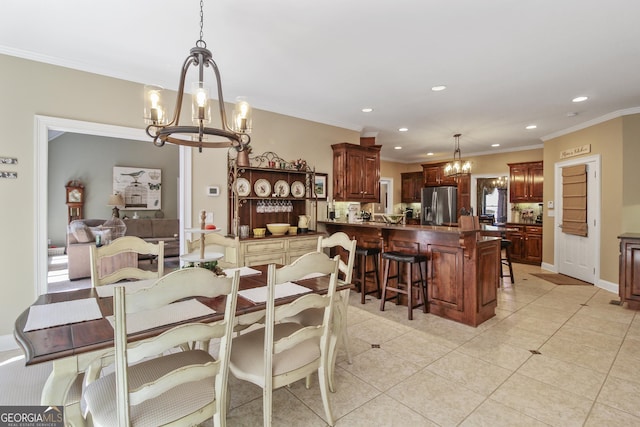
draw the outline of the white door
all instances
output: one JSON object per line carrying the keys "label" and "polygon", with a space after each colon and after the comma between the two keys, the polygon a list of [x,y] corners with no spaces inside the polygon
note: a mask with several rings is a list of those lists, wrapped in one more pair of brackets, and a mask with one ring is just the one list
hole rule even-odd
{"label": "white door", "polygon": [[[557,163],[555,167],[556,203],[555,210],[556,214],[555,223],[555,262],[558,272],[587,282],[595,284],[599,267],[598,261],[600,256],[599,244],[600,226],[599,228],[600,184],[599,180],[600,172],[600,160],[598,156]],[[585,237],[562,233],[562,168],[580,164],[587,164],[587,213],[588,235]]]}

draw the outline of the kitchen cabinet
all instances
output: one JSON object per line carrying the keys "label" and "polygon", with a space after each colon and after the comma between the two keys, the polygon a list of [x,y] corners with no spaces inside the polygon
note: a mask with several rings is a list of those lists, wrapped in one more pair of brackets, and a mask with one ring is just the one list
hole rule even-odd
{"label": "kitchen cabinet", "polygon": [[470,212],[471,208],[471,183],[470,174],[465,174],[458,177],[457,186],[457,204],[458,216],[463,207],[466,211]]}
{"label": "kitchen cabinet", "polygon": [[543,201],[543,162],[527,162],[525,163],[518,163],[508,164],[510,169],[510,203],[531,203],[536,202],[538,203]]}
{"label": "kitchen cabinet", "polygon": [[426,187],[432,186],[451,185],[456,185],[457,183],[455,177],[447,176],[444,171],[446,166],[447,162],[438,163],[422,164],[423,170],[423,180]]}
{"label": "kitchen cabinet", "polygon": [[516,262],[523,263],[540,265],[542,262],[542,226],[527,225],[508,223],[507,228],[516,230],[514,231],[507,231],[506,238],[512,242],[510,255],[512,262]]}
{"label": "kitchen cabinet", "polygon": [[424,186],[423,183],[423,172],[411,172],[407,173],[401,173],[401,203],[421,203],[421,191]]}
{"label": "kitchen cabinet", "polygon": [[619,295],[622,304],[627,303],[628,308],[636,309],[640,309],[640,233],[625,233],[618,237],[620,240],[619,269]]}
{"label": "kitchen cabinet", "polygon": [[381,146],[363,146],[346,143],[332,145],[333,153],[333,198],[337,201],[371,202],[379,203],[380,199],[380,152]]}

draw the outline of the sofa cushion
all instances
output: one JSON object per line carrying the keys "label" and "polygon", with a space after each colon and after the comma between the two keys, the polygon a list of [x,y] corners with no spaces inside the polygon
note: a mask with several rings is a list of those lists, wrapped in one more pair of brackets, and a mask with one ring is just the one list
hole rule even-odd
{"label": "sofa cushion", "polygon": [[74,220],[69,224],[69,228],[74,237],[78,243],[86,243],[94,241],[94,236],[91,231],[90,227],[89,227],[81,220]]}
{"label": "sofa cushion", "polygon": [[127,227],[126,232],[126,236],[136,236],[144,239],[147,238],[154,237],[152,226],[153,220],[149,219],[128,219],[123,221]]}

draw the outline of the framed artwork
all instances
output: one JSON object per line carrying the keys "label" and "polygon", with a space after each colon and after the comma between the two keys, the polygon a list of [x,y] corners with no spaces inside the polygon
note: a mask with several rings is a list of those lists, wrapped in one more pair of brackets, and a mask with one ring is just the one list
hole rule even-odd
{"label": "framed artwork", "polygon": [[327,174],[320,173],[316,173],[313,188],[315,195],[318,199],[327,199]]}
{"label": "framed artwork", "polygon": [[116,167],[113,168],[113,188],[114,194],[120,194],[123,198],[125,202],[123,209],[148,210],[157,210],[161,209],[161,169],[154,169],[134,167]]}

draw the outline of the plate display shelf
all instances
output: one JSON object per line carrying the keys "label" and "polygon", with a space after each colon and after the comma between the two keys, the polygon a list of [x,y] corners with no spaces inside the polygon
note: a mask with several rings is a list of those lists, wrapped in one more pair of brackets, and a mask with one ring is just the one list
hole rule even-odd
{"label": "plate display shelf", "polygon": [[251,231],[255,228],[265,228],[267,223],[287,223],[296,227],[300,215],[307,215],[311,218],[310,229],[314,231],[317,217],[317,199],[311,190],[315,177],[315,169],[300,161],[294,162],[284,160],[273,151],[254,156],[248,156],[248,166],[246,156],[241,159],[241,165],[238,165],[237,151],[230,149],[227,158],[228,162],[229,226],[229,234],[239,235],[240,225],[248,225]]}

